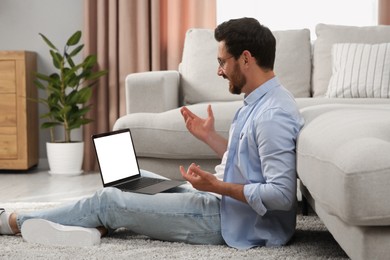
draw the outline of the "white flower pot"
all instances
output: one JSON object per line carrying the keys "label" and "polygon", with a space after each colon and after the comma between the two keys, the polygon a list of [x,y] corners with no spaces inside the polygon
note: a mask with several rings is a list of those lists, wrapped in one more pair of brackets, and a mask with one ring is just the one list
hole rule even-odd
{"label": "white flower pot", "polygon": [[48,161],[50,169],[49,173],[53,175],[79,175],[83,173],[82,166],[83,160],[84,142],[60,143],[54,143],[46,142]]}

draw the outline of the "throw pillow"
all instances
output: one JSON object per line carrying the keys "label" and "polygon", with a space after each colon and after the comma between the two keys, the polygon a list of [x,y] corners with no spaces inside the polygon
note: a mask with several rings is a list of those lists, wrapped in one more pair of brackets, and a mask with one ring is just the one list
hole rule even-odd
{"label": "throw pillow", "polygon": [[389,98],[390,86],[390,43],[374,44],[343,43],[341,44],[334,44],[332,50],[332,69],[333,73],[329,82],[328,89],[326,96],[329,97],[354,98]]}
{"label": "throw pillow", "polygon": [[330,79],[332,75],[332,68],[331,51],[333,44],[342,43],[358,43],[373,44],[386,43],[390,42],[390,26],[367,26],[363,27],[351,26],[334,25],[318,24],[316,27],[316,32],[317,38],[314,43],[312,80],[313,96],[316,97],[322,97],[326,94]]}

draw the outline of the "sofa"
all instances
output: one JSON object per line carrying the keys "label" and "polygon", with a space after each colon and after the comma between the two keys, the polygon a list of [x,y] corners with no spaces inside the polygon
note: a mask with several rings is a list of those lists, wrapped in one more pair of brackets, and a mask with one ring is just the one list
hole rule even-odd
{"label": "sofa", "polygon": [[[316,39],[310,39],[309,29],[273,31],[277,43],[276,49],[275,72],[282,84],[293,94],[305,120],[305,124],[297,140],[297,173],[300,192],[320,218],[346,253],[353,259],[385,259],[390,254],[390,204],[388,184],[390,184],[390,74],[390,26],[376,26],[364,27],[318,24],[316,28]],[[116,121],[114,129],[130,128],[134,139],[134,144],[141,168],[156,172],[172,179],[180,179],[179,165],[188,166],[193,161],[212,173],[220,160],[209,147],[188,133],[180,113],[180,107],[184,105],[203,118],[207,116],[206,107],[210,103],[214,111],[216,131],[227,137],[230,124],[236,111],[242,104],[243,95],[230,95],[227,81],[217,76],[217,44],[214,39],[212,30],[202,29],[190,29],[186,35],[181,63],[177,70],[136,73],[128,75],[126,79],[126,104],[127,114]]]}

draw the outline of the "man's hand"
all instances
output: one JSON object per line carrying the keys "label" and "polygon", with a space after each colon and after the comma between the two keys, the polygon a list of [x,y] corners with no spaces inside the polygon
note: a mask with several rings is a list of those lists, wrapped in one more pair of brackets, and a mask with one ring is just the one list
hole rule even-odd
{"label": "man's hand", "polygon": [[180,172],[184,179],[191,183],[194,188],[198,190],[207,192],[211,192],[232,197],[233,198],[242,202],[247,203],[246,199],[244,195],[244,185],[231,183],[227,183],[219,180],[212,174],[208,172],[204,171],[198,166],[193,163],[186,171],[184,167],[180,165]]}
{"label": "man's hand", "polygon": [[208,117],[204,119],[199,117],[193,113],[186,107],[182,107],[181,109],[181,113],[184,119],[186,126],[190,133],[194,135],[197,138],[207,143],[207,139],[209,138],[210,134],[211,133],[215,132],[214,125],[214,117],[213,112],[211,108],[211,105],[208,105],[207,109],[208,115]]}
{"label": "man's hand", "polygon": [[184,167],[180,165],[180,171],[183,178],[192,184],[192,186],[198,190],[203,191],[220,193],[217,190],[219,180],[212,174],[208,172],[204,171],[198,166],[193,163],[193,164],[190,165],[186,172]]}
{"label": "man's hand", "polygon": [[190,133],[203,142],[210,146],[210,148],[214,150],[221,159],[224,153],[227,149],[227,145],[228,141],[224,137],[220,135],[215,131],[214,124],[214,117],[211,105],[208,105],[207,109],[208,117],[206,118],[201,118],[196,115],[190,111],[187,107],[182,107],[180,111],[184,119],[186,126]]}

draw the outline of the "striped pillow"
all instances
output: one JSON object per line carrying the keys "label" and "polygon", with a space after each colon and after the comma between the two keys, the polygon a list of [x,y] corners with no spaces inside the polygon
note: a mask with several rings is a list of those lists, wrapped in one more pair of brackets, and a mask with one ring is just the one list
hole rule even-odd
{"label": "striped pillow", "polygon": [[390,43],[374,44],[341,43],[339,44],[334,44],[332,48],[332,76],[329,83],[326,97],[352,98],[390,98]]}

